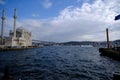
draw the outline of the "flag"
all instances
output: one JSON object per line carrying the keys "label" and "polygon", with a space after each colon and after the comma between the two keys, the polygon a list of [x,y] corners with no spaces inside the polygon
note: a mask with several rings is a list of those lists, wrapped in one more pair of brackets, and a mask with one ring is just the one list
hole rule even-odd
{"label": "flag", "polygon": [[113,20],[119,20],[120,19],[120,15],[115,16],[115,19]]}

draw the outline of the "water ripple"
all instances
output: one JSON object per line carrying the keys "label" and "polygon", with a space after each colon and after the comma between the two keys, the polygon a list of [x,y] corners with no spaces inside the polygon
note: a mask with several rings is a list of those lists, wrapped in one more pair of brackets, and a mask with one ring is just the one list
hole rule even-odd
{"label": "water ripple", "polygon": [[0,76],[4,75],[3,74],[3,69],[5,65],[8,65],[10,69],[11,75],[15,77],[13,78],[16,80],[20,78],[23,80],[112,80],[112,74],[117,71],[120,71],[120,63],[117,61],[104,57],[99,56],[98,48],[93,47],[91,48],[84,48],[77,46],[49,46],[51,47],[46,47],[34,49],[20,51],[0,52]]}

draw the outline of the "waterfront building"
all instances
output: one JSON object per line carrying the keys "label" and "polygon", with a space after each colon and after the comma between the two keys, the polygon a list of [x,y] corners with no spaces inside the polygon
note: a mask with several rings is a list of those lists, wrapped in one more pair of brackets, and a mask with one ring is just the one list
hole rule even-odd
{"label": "waterfront building", "polygon": [[22,27],[16,29],[16,21],[17,17],[16,13],[16,9],[14,9],[14,26],[13,31],[11,30],[10,29],[9,36],[7,37],[4,36],[4,22],[5,18],[4,14],[5,16],[4,11],[3,9],[1,20],[2,19],[1,35],[0,42],[0,47],[27,47],[32,46],[32,38],[31,40],[32,35],[31,32],[29,32]]}

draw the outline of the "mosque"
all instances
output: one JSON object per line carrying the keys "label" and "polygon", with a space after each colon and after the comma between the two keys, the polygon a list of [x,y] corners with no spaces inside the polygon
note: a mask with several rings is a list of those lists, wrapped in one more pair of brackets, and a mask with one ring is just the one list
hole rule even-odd
{"label": "mosque", "polygon": [[21,28],[16,28],[16,21],[17,17],[16,13],[16,9],[14,9],[14,17],[13,15],[14,21],[14,26],[13,30],[14,31],[10,30],[9,35],[8,37],[4,36],[4,27],[5,13],[3,9],[2,14],[2,18],[1,16],[2,22],[1,30],[1,34],[0,38],[1,36],[0,41],[0,47],[17,47],[15,48],[19,47],[17,48],[22,47],[27,47],[32,46],[32,38],[31,40],[32,35],[31,32],[29,32],[23,28],[19,27]]}

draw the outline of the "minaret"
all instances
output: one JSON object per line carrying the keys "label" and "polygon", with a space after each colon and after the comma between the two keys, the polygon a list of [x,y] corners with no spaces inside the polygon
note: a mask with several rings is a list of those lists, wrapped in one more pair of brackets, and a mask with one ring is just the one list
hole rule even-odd
{"label": "minaret", "polygon": [[1,44],[3,44],[4,38],[4,25],[5,15],[4,8],[2,12],[2,18],[1,16],[2,21],[1,34]]}
{"label": "minaret", "polygon": [[16,9],[14,9],[14,17],[13,15],[14,19],[14,30],[13,28],[14,32],[14,37],[16,37],[16,20],[17,18],[16,13]]}

